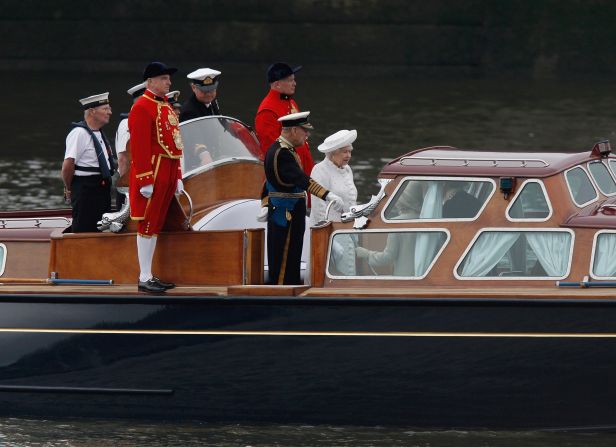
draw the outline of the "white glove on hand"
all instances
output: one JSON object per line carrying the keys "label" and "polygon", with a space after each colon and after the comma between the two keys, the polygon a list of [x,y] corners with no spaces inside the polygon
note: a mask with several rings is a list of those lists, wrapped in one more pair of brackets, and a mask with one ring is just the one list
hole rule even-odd
{"label": "white glove on hand", "polygon": [[176,190],[175,194],[179,194],[184,191],[184,187],[183,183],[181,179],[178,179],[177,181]]}
{"label": "white glove on hand", "polygon": [[256,219],[259,222],[266,222],[268,217],[268,208],[267,206],[265,207],[261,207],[261,208],[258,213]]}
{"label": "white glove on hand", "polygon": [[325,198],[326,202],[333,202],[332,207],[337,211],[341,213],[343,209],[344,204],[342,199],[338,196],[332,192],[330,191]]}
{"label": "white glove on hand", "polygon": [[365,259],[369,258],[370,252],[370,250],[360,246],[359,246],[355,248],[355,251],[357,258],[361,259]]}
{"label": "white glove on hand", "polygon": [[146,185],[140,188],[140,192],[145,198],[149,198],[152,196],[153,192],[153,184],[149,184],[151,185]]}

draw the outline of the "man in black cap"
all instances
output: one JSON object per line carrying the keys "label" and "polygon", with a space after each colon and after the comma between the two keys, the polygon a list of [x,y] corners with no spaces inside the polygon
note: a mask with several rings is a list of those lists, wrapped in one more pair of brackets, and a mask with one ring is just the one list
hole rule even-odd
{"label": "man in black cap", "polygon": [[[299,66],[294,68],[283,62],[277,62],[269,66],[267,73],[267,80],[270,90],[259,106],[255,120],[255,129],[260,145],[263,158],[271,145],[279,136],[281,131],[281,123],[277,120],[281,117],[301,111],[293,98],[296,88],[295,74],[303,67]],[[314,165],[308,144],[306,142],[295,150],[300,158],[303,171],[309,176]]]}
{"label": "man in black cap", "polygon": [[108,92],[87,97],[79,100],[84,110],[84,120],[77,123],[72,123],[73,128],[67,136],[65,156],[61,173],[64,184],[64,190],[65,200],[72,206],[72,232],[92,232],[97,231],[97,223],[101,218],[103,214],[111,210],[111,185],[112,177],[116,169],[116,163],[112,148],[106,136],[101,132],[101,128],[109,122],[112,112],[109,103]]}
{"label": "man in black cap", "polygon": [[130,131],[131,157],[129,197],[131,218],[138,221],[137,248],[140,271],[137,290],[152,293],[160,293],[176,286],[172,283],[164,282],[152,274],[152,263],[158,235],[164,224],[168,209],[175,193],[180,193],[183,189],[180,161],[182,154],[183,144],[179,129],[179,121],[166,96],[171,85],[171,75],[178,70],[159,62],[152,62],[146,66],[143,76],[147,90],[134,102],[128,117],[128,127]]}
{"label": "man in black cap", "polygon": [[300,270],[302,249],[305,227],[306,203],[306,192],[328,202],[334,202],[333,205],[338,211],[342,211],[343,202],[341,198],[326,189],[303,172],[296,149],[304,145],[313,127],[308,121],[309,112],[300,112],[283,116],[278,120],[282,130],[277,140],[270,146],[265,157],[264,166],[266,178],[265,190],[267,206],[265,215],[259,216],[260,221],[267,217],[267,246],[268,254],[269,284],[286,285],[294,285],[301,284]]}

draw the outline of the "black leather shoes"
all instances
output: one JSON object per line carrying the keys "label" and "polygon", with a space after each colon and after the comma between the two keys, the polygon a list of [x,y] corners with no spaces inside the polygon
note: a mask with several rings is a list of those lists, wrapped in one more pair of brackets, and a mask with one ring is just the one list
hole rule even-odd
{"label": "black leather shoes", "polygon": [[163,293],[168,289],[157,283],[153,278],[144,282],[138,280],[138,290],[143,292],[152,293]]}
{"label": "black leather shoes", "polygon": [[153,276],[151,280],[166,289],[171,289],[175,287],[177,286],[174,283],[166,282],[163,281],[158,278],[159,277]]}

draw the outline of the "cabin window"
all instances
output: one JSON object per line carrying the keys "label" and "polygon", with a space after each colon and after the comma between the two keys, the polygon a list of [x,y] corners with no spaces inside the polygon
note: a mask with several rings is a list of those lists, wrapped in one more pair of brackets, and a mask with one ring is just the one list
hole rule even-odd
{"label": "cabin window", "polygon": [[420,177],[407,177],[399,185],[383,212],[383,220],[387,222],[431,221],[446,220],[474,220],[482,211],[495,189],[495,182],[490,179],[471,179],[451,177],[430,178]]}
{"label": "cabin window", "polygon": [[332,278],[369,278],[390,279],[420,279],[426,276],[450,238],[448,230],[444,229],[405,229],[396,231],[367,230],[359,232],[336,232],[332,235],[328,257],[327,275]]}
{"label": "cabin window", "polygon": [[575,167],[565,172],[565,178],[573,201],[578,207],[582,207],[597,199],[598,194],[587,173],[582,167]]}
{"label": "cabin window", "polygon": [[612,231],[599,231],[595,236],[593,247],[592,263],[591,270],[591,277],[598,279],[616,279],[616,232]]}
{"label": "cabin window", "polygon": [[552,215],[552,209],[543,183],[537,180],[527,180],[518,191],[507,209],[507,217],[513,221],[545,221]]}
{"label": "cabin window", "polygon": [[609,159],[608,162],[610,169],[613,175],[616,176],[616,159]]}
{"label": "cabin window", "polygon": [[562,279],[567,276],[570,268],[573,244],[573,231],[565,229],[536,230],[532,229],[517,229],[513,230],[498,228],[482,230],[475,238],[456,267],[454,274],[459,279]]}
{"label": "cabin window", "polygon": [[616,183],[613,178],[608,169],[604,163],[600,161],[597,161],[588,163],[588,167],[591,174],[595,182],[599,188],[602,193],[606,195],[612,195],[616,193]]}
{"label": "cabin window", "polygon": [[1,243],[0,244],[0,275],[1,277],[4,273],[6,263],[7,249],[5,245]]}

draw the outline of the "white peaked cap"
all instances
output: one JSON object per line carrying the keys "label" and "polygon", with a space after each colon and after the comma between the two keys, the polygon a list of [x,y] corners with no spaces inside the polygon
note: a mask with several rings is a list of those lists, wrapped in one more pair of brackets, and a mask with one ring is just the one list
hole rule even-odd
{"label": "white peaked cap", "polygon": [[171,100],[172,99],[176,100],[177,102],[177,99],[180,95],[180,91],[179,90],[175,90],[175,91],[168,92],[165,96]]}
{"label": "white peaked cap", "polygon": [[286,115],[279,118],[278,117],[278,121],[281,122],[283,128],[297,127],[301,127],[307,129],[312,130],[313,126],[308,122],[309,110],[304,112],[299,112]]}
{"label": "white peaked cap", "polygon": [[219,82],[218,78],[221,74],[220,71],[208,68],[200,68],[188,74],[187,77],[189,79],[201,90],[205,92],[213,90],[217,88]]}
{"label": "white peaked cap", "polygon": [[109,104],[109,92],[105,92],[105,93],[93,95],[85,98],[79,99],[79,101],[84,109],[92,108],[107,104]]}
{"label": "white peaked cap", "polygon": [[127,92],[130,96],[134,96],[135,94],[141,90],[145,90],[146,88],[145,82],[143,82],[141,83],[136,85],[128,89]]}
{"label": "white peaked cap", "polygon": [[323,153],[327,153],[332,152],[336,150],[350,145],[356,140],[357,136],[357,130],[341,130],[325,138],[323,143],[318,146],[318,150]]}

